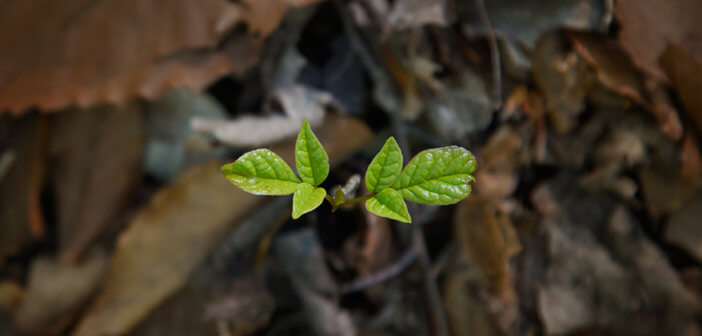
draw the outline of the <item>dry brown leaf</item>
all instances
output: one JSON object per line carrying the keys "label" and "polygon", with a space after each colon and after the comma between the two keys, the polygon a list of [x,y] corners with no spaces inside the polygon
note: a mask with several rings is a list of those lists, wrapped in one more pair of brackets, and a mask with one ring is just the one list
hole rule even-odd
{"label": "dry brown leaf", "polygon": [[667,242],[677,245],[689,253],[694,258],[699,261],[702,261],[702,244],[699,243],[702,241],[702,225],[700,225],[700,218],[702,218],[702,197],[698,196],[689,202],[681,210],[674,213],[670,218],[667,224],[664,237]]}
{"label": "dry brown leaf", "polygon": [[[220,163],[212,162],[191,169],[179,177],[174,183],[158,192],[147,207],[136,215],[118,241],[109,274],[101,292],[74,332],[73,336],[117,335],[126,333],[163,301],[182,287],[190,274],[206,257],[224,231],[239,224],[237,220],[265,199],[243,192],[224,179],[219,171]],[[325,120],[324,127],[316,132],[332,159],[332,163],[338,163],[370,139],[371,133],[364,124],[354,119],[330,115]],[[294,141],[272,148],[288,162],[293,162]]]}
{"label": "dry brown leaf", "polygon": [[34,106],[47,110],[56,109],[72,105],[84,106],[106,102],[124,102],[135,96],[154,99],[171,87],[186,87],[197,91],[224,73],[244,71],[257,60],[261,41],[249,38],[233,39],[221,47],[217,46],[221,37],[230,30],[240,18],[240,8],[224,0],[180,1],[162,0],[145,2],[137,0],[111,0],[99,1],[71,0],[59,2],[13,0],[0,3],[0,31],[13,33],[0,35],[0,53],[4,56],[0,67],[0,112],[8,110],[18,114]]}
{"label": "dry brown leaf", "polygon": [[52,116],[50,142],[51,170],[59,224],[59,241],[62,261],[73,262],[119,211],[123,209],[129,193],[141,180],[140,172],[144,141],[143,136],[144,123],[140,104],[130,104],[122,107],[106,106],[82,110],[73,110]]}
{"label": "dry brown leaf", "polygon": [[702,2],[698,0],[671,0],[667,1],[651,0],[617,0],[615,4],[615,14],[621,25],[619,40],[623,47],[629,54],[637,66],[644,70],[650,75],[660,80],[666,80],[666,75],[658,64],[659,57],[664,51],[669,41],[678,44],[691,55],[702,55],[702,20],[698,19],[702,11]]}
{"label": "dry brown leaf", "polygon": [[42,211],[40,205],[40,193],[44,164],[44,150],[47,131],[47,122],[45,117],[34,115],[13,119],[5,117],[0,118],[0,153],[6,153],[15,159],[10,160],[5,174],[0,177],[0,264],[7,255],[15,253],[33,238],[43,235],[44,231]]}
{"label": "dry brown leaf", "polygon": [[247,23],[250,31],[255,34],[265,37],[277,28],[287,10],[292,7],[302,7],[320,2],[325,0],[243,0],[242,14],[241,16]]}
{"label": "dry brown leaf", "polygon": [[702,175],[702,157],[699,146],[690,134],[688,133],[683,139],[679,154],[681,168],[680,174],[683,179],[688,180],[693,180]]}
{"label": "dry brown leaf", "polygon": [[[656,117],[661,128],[671,139],[679,140],[683,133],[682,124],[675,109],[667,99],[667,93],[658,86],[645,81],[639,70],[635,67],[630,58],[617,41],[596,34],[578,33],[571,32],[569,36],[575,49],[583,59],[595,68],[599,82],[606,88],[617,94],[627,98],[636,104],[644,108]],[[651,102],[648,101],[647,96],[651,96]]]}
{"label": "dry brown leaf", "polygon": [[537,43],[536,49],[532,57],[534,80],[542,92],[545,98],[546,110],[554,128],[558,133],[563,133],[572,129],[577,123],[577,117],[583,110],[585,106],[584,99],[590,83],[590,79],[587,75],[585,63],[581,60],[575,52],[571,51],[557,33],[547,33]]}
{"label": "dry brown leaf", "polygon": [[475,191],[477,195],[492,197],[499,199],[511,195],[516,188],[519,181],[517,171],[519,161],[522,150],[523,142],[519,135],[515,130],[508,126],[503,126],[492,134],[485,147],[481,152],[482,161],[480,165],[481,169],[476,172],[476,180],[480,181],[475,186]]}
{"label": "dry brown leaf", "polygon": [[453,221],[455,230],[464,252],[470,256],[489,280],[491,285],[491,291],[505,303],[509,306],[515,303],[516,297],[510,278],[508,263],[510,258],[519,252],[522,248],[510,219],[506,214],[498,211],[496,202],[482,198],[468,198],[460,203]]}
{"label": "dry brown leaf", "polygon": [[[702,53],[695,54],[691,53],[676,44],[670,43],[665,50],[660,59],[661,65],[670,79],[682,104],[686,113],[693,121],[698,131],[702,132],[702,93]],[[702,5],[699,9],[702,10]],[[702,33],[702,27],[700,27]]]}

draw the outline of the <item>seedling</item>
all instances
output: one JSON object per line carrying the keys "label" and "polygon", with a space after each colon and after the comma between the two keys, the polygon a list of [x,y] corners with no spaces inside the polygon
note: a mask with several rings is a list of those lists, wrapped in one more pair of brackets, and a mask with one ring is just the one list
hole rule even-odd
{"label": "seedling", "polygon": [[221,170],[225,177],[244,191],[259,195],[284,195],[293,194],[293,205],[292,218],[295,219],[315,209],[326,199],[335,211],[340,206],[352,205],[364,201],[367,209],[376,215],[407,223],[412,221],[404,200],[423,204],[442,205],[455,204],[471,193],[471,183],[475,181],[473,174],[476,169],[476,163],[474,155],[463,147],[451,146],[425,150],[419,153],[402,169],[403,157],[400,148],[393,137],[388,138],[384,145],[368,166],[365,176],[365,184],[370,194],[348,200],[340,187],[334,196],[328,195],[325,189],[318,187],[329,175],[329,161],[328,156],[322,145],[312,131],[307,120],[304,120],[295,145],[295,162],[298,175],[294,173],[291,167],[278,155],[267,149],[257,149],[244,154],[232,163],[222,166]]}

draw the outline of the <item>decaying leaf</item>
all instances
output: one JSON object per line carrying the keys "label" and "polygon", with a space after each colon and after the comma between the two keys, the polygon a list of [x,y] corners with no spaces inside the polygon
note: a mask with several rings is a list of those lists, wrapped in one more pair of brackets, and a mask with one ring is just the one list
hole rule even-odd
{"label": "decaying leaf", "polygon": [[394,2],[389,12],[385,21],[385,31],[396,30],[402,30],[412,28],[418,28],[427,25],[445,26],[448,22],[445,11],[445,1],[409,0],[400,0]]}
{"label": "decaying leaf", "polygon": [[[682,103],[684,108],[684,112],[692,119],[698,131],[702,132],[702,95],[699,93],[702,92],[702,58],[701,54],[702,50],[702,45],[697,54],[691,53],[676,44],[669,44],[663,53],[660,58],[661,65],[675,88],[676,92]],[[698,27],[702,31],[702,24]],[[702,34],[698,37],[702,40]],[[702,6],[698,7],[702,10]]]}
{"label": "decaying leaf", "polygon": [[14,33],[0,35],[0,54],[4,55],[0,69],[0,111],[8,110],[19,113],[36,106],[44,110],[52,110],[72,105],[84,106],[106,102],[113,103],[124,102],[135,96],[153,99],[171,87],[187,87],[194,90],[200,89],[221,75],[232,72],[242,72],[256,61],[262,41],[248,37],[233,38],[218,46],[219,41],[242,18],[241,7],[223,0],[207,0],[196,3],[185,1],[157,1],[143,2],[135,0],[86,2],[81,0],[62,1],[60,5],[51,1],[20,1],[3,1],[0,7],[0,30]]}
{"label": "decaying leaf", "polygon": [[471,257],[479,267],[481,271],[489,280],[491,292],[509,306],[515,304],[516,297],[513,286],[510,281],[509,260],[522,249],[515,230],[508,216],[504,213],[499,212],[494,201],[482,198],[468,198],[460,203],[453,221],[455,231],[461,244],[463,251]]}
{"label": "decaying leaf", "polygon": [[585,104],[584,100],[589,84],[590,79],[587,75],[587,69],[585,64],[574,51],[568,49],[561,37],[555,33],[547,33],[538,41],[536,50],[532,58],[534,80],[545,96],[546,108],[554,129],[561,133],[571,130],[575,125],[579,114],[583,111]]}
{"label": "decaying leaf", "polygon": [[699,243],[702,241],[702,227],[699,223],[702,216],[702,197],[698,196],[687,203],[683,208],[671,215],[666,227],[665,234],[666,241],[681,247],[697,260],[702,260],[702,244]]}
{"label": "decaying leaf", "polygon": [[[240,223],[236,220],[246,213],[262,199],[238,189],[222,178],[219,168],[220,163],[212,162],[190,169],[169,186],[161,190],[154,196],[149,205],[136,215],[119,239],[105,284],[91,307],[78,325],[73,335],[80,336],[123,334],[131,329],[159,304],[182,287],[190,274],[206,257],[223,232]],[[365,125],[354,119],[330,116],[317,134],[334,162],[338,163],[364,143],[370,139],[370,132]],[[288,162],[292,161],[294,153],[294,142],[289,142],[273,148],[278,153]]]}
{"label": "decaying leaf", "polygon": [[0,116],[0,151],[14,158],[7,163],[4,175],[0,179],[0,262],[9,255],[17,252],[28,242],[44,233],[43,216],[40,206],[40,193],[45,160],[45,152],[44,148],[47,135],[47,118],[35,115],[30,115],[15,119]]}
{"label": "decaying leaf", "polygon": [[142,110],[139,104],[130,104],[120,107],[106,106],[82,110],[73,110],[51,116],[50,143],[51,177],[53,181],[59,224],[59,235],[62,261],[75,261],[82,252],[105,227],[115,214],[122,210],[132,189],[141,179],[140,169],[144,143],[143,136],[144,126]]}
{"label": "decaying leaf", "polygon": [[660,80],[666,80],[667,76],[658,64],[659,58],[666,48],[668,43],[674,43],[679,45],[690,55],[702,55],[702,23],[699,19],[699,15],[702,11],[702,2],[695,0],[674,0],[668,1],[646,0],[617,0],[615,4],[615,14],[621,25],[621,30],[619,36],[620,43],[633,59],[635,64],[648,74]]}

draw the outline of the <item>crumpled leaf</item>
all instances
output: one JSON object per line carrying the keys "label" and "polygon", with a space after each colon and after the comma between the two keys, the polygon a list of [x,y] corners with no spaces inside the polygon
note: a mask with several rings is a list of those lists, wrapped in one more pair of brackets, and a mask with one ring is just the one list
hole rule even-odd
{"label": "crumpled leaf", "polygon": [[292,217],[293,219],[297,219],[301,216],[317,208],[324,200],[327,192],[322,188],[316,188],[308,183],[304,182],[298,184],[293,196]]}
{"label": "crumpled leaf", "polygon": [[623,48],[629,53],[635,64],[649,75],[663,81],[667,80],[666,74],[659,65],[659,58],[666,48],[668,43],[674,43],[680,46],[690,55],[702,55],[702,23],[699,19],[699,15],[702,11],[702,2],[695,0],[672,0],[668,1],[648,0],[616,0],[615,5],[615,14],[621,25],[619,40]]}
{"label": "crumpled leaf", "polygon": [[81,110],[75,109],[51,116],[50,142],[51,176],[54,188],[54,197],[56,201],[59,226],[60,252],[62,261],[74,262],[116,214],[123,210],[128,196],[141,181],[141,167],[144,139],[144,122],[140,105],[135,103],[122,106],[105,106]]}
{"label": "crumpled leaf", "polygon": [[311,129],[308,121],[304,119],[296,142],[295,155],[296,168],[298,173],[303,181],[312,185],[317,186],[325,180],[329,172],[329,158],[324,148]]}
{"label": "crumpled leaf", "polygon": [[45,110],[53,110],[71,105],[84,106],[107,102],[112,103],[123,102],[137,96],[153,99],[172,87],[187,87],[197,91],[224,74],[243,71],[256,62],[262,45],[262,41],[246,36],[220,41],[243,18],[240,6],[223,0],[207,0],[199,2],[162,0],[146,2],[135,0],[110,0],[86,3],[82,0],[63,1],[59,7],[52,1],[4,1],[0,7],[0,31],[16,33],[0,35],[0,52],[3,56],[3,63],[0,67],[0,111],[10,110],[17,114],[35,106]]}
{"label": "crumpled leaf", "polygon": [[295,192],[300,180],[294,173],[288,164],[278,155],[268,149],[258,149],[246,153],[240,157],[234,162],[221,167],[221,171],[227,179],[242,189],[250,193],[258,195],[287,195]]}
{"label": "crumpled leaf", "polygon": [[365,176],[365,182],[367,190],[372,193],[392,186],[395,181],[399,176],[402,170],[403,158],[401,150],[394,137],[389,137],[381,149],[368,166]]}
{"label": "crumpled leaf", "polygon": [[471,183],[475,181],[472,175],[478,167],[475,158],[467,149],[455,146],[450,146],[421,151],[406,166],[392,188],[398,190],[406,200],[424,204],[445,205],[455,203],[468,196],[471,191]]}
{"label": "crumpled leaf", "polygon": [[[226,230],[242,224],[235,220],[264,199],[233,188],[223,179],[216,163],[207,163],[188,170],[171,184],[157,192],[148,205],[140,211],[128,225],[118,241],[107,278],[96,298],[74,330],[73,336],[116,335],[126,334],[140,321],[167,298],[182,288],[189,276],[204,260]],[[325,144],[332,158],[332,164],[340,162],[370,139],[371,131],[358,120],[331,115],[317,134]],[[288,142],[272,148],[288,160],[293,160],[295,143]]]}
{"label": "crumpled leaf", "polygon": [[367,200],[365,204],[368,211],[379,216],[388,218],[402,222],[409,223],[411,222],[411,218],[401,194],[396,190],[389,188],[387,188],[380,191],[379,193]]}
{"label": "crumpled leaf", "polygon": [[315,4],[324,0],[243,0],[242,12],[241,15],[247,22],[249,30],[253,33],[264,37],[270,34],[277,28],[285,13],[290,7],[300,7]]}

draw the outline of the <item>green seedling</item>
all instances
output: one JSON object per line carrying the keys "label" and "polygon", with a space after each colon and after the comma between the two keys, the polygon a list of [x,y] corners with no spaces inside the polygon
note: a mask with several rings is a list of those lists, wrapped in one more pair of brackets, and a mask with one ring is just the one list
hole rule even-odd
{"label": "green seedling", "polygon": [[298,175],[294,173],[292,169],[280,156],[267,149],[257,149],[244,154],[232,163],[222,166],[221,170],[225,177],[244,191],[259,195],[284,195],[293,194],[293,205],[292,218],[295,219],[315,209],[326,199],[335,211],[340,206],[350,206],[365,200],[366,209],[376,215],[403,222],[411,223],[411,219],[405,200],[422,204],[445,205],[456,203],[470,194],[476,168],[476,160],[472,153],[462,147],[450,146],[425,150],[419,153],[402,169],[403,157],[400,149],[394,138],[390,137],[368,166],[365,176],[365,183],[369,194],[347,200],[340,187],[333,197],[319,186],[329,174],[329,161],[327,153],[311,129],[309,123],[304,120],[295,145],[295,162]]}

